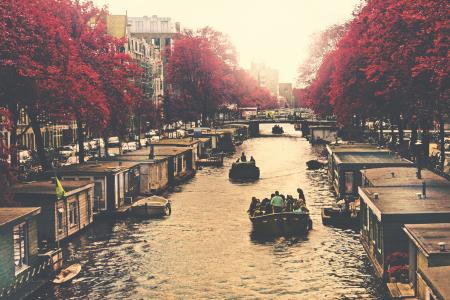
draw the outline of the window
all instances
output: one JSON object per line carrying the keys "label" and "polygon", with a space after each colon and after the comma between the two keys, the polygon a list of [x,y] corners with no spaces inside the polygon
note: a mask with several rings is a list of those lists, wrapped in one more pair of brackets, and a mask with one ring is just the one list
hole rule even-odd
{"label": "window", "polygon": [[345,192],[346,194],[350,194],[353,193],[353,172],[345,172]]}
{"label": "window", "polygon": [[69,223],[71,227],[74,226],[76,226],[78,223],[78,203],[76,202],[71,202],[73,203],[69,203]]}
{"label": "window", "polygon": [[27,227],[25,222],[22,223],[13,227],[13,244],[14,254],[15,272],[17,273],[25,267],[28,262],[27,239]]}
{"label": "window", "polygon": [[57,227],[58,231],[62,231],[64,228],[64,209],[62,208],[58,208],[57,213]]}

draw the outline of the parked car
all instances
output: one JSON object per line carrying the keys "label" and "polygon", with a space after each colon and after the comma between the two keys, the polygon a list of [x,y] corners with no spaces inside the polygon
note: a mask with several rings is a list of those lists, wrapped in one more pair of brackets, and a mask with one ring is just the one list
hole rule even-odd
{"label": "parked car", "polygon": [[75,152],[74,148],[72,146],[68,145],[64,146],[57,148],[57,152],[59,156],[65,157],[69,157],[73,155]]}

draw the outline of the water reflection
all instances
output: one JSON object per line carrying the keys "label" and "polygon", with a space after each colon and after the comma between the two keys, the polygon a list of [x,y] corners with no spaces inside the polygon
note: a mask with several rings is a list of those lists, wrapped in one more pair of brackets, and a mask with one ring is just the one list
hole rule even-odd
{"label": "water reflection", "polygon": [[[320,208],[332,202],[333,198],[325,170],[307,171],[305,162],[320,155],[324,148],[310,146],[307,141],[298,137],[266,137],[245,141],[234,156],[225,159],[223,168],[204,168],[189,182],[181,186],[181,191],[169,195],[173,210],[170,218],[155,220],[142,220],[132,219],[98,222],[81,235],[65,246],[64,253],[68,262],[80,262],[83,266],[82,274],[69,286],[49,287],[38,296],[42,299],[108,299],[227,298],[238,299],[279,297],[302,299],[379,299],[383,297],[379,283],[375,280],[355,231],[322,226],[320,218]],[[313,223],[313,230],[303,237],[256,239],[251,235],[252,227],[246,213],[251,197],[263,198],[278,190],[282,193],[294,195],[298,186],[304,190]],[[251,183],[233,183],[228,180],[228,170],[242,151],[253,156],[261,171],[261,179]],[[283,125],[285,132],[291,136],[298,135],[290,125]],[[262,133],[270,133],[271,125],[261,125]]]}

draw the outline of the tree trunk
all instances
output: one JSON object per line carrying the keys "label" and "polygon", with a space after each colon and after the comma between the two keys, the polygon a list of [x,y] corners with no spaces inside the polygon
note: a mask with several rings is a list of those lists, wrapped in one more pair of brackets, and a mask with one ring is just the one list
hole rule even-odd
{"label": "tree trunk", "polygon": [[105,154],[104,152],[105,157],[109,157],[108,148],[109,150],[108,146],[108,142],[109,136],[106,134],[105,134],[102,136],[104,144],[104,148]]}
{"label": "tree trunk", "polygon": [[78,153],[79,163],[84,163],[85,159],[84,142],[85,139],[83,127],[83,123],[81,119],[81,116],[79,112],[77,112],[76,115],[77,133],[78,149]]}
{"label": "tree trunk", "polygon": [[31,124],[31,126],[33,130],[35,136],[38,159],[44,171],[50,170],[52,167],[50,163],[47,160],[45,152],[45,147],[43,137],[42,137],[40,124],[37,119],[37,114],[34,110],[33,108],[28,107],[27,112],[28,110],[28,114]]}
{"label": "tree trunk", "polygon": [[444,170],[445,156],[445,137],[444,120],[441,113],[440,115],[439,113],[439,148],[441,155],[440,154],[439,167],[442,172]]}
{"label": "tree trunk", "polygon": [[403,117],[402,119],[399,115],[398,118],[398,135],[400,146],[404,141],[404,132],[403,121]]}
{"label": "tree trunk", "polygon": [[379,131],[379,144],[380,146],[384,146],[384,140],[383,125],[383,120],[380,120]]}
{"label": "tree trunk", "polygon": [[414,160],[416,159],[415,155],[416,157],[415,145],[417,141],[418,135],[417,130],[418,130],[416,122],[413,122],[411,125],[411,130],[410,147],[410,156],[415,158],[414,159]]}
{"label": "tree trunk", "polygon": [[8,109],[10,110],[11,118],[11,123],[10,142],[11,167],[15,168],[17,167],[19,162],[18,159],[18,149],[17,145],[18,139],[17,134],[18,112],[18,110],[17,105],[12,105],[12,108]]}
{"label": "tree trunk", "polygon": [[429,129],[427,125],[426,124],[422,130],[422,137],[423,157],[423,161],[422,161],[424,166],[427,166],[429,161],[429,152],[430,140],[430,136]]}

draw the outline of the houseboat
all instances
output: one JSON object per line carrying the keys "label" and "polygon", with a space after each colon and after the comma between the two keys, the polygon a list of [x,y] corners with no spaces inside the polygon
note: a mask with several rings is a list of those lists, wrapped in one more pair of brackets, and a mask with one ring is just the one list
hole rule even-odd
{"label": "houseboat", "polygon": [[0,299],[24,299],[43,286],[47,283],[52,272],[52,264],[49,257],[38,255],[38,231],[37,218],[41,210],[39,207],[10,207],[8,208],[0,208]]}
{"label": "houseboat", "polygon": [[[94,212],[97,214],[110,214],[119,213],[127,209],[139,194],[140,188],[140,168],[138,162],[116,161],[94,161],[92,162],[62,167],[56,170],[57,174],[64,180],[88,180],[94,182]],[[54,172],[47,172],[47,176],[53,176]]]}
{"label": "houseboat", "polygon": [[168,161],[167,169],[168,175],[168,185],[174,185],[179,182],[183,181],[194,176],[196,171],[195,166],[196,165],[195,156],[193,153],[193,148],[187,147],[182,147],[162,146],[160,147],[151,147],[148,149],[143,149],[132,152],[133,153],[124,154],[122,158],[133,156],[137,156],[146,157],[152,159],[167,159]]}
{"label": "houseboat", "polygon": [[337,134],[338,130],[336,126],[328,125],[318,125],[316,126],[309,126],[309,142],[312,144],[325,144],[335,142],[337,141]]}
{"label": "houseboat", "polygon": [[135,155],[136,151],[127,154],[113,157],[107,159],[109,160],[127,162],[133,162],[139,164],[140,182],[139,186],[140,188],[139,194],[158,194],[164,191],[168,187],[169,183],[168,173],[169,157],[161,157],[150,159],[148,155]]}
{"label": "houseboat", "polygon": [[226,129],[221,129],[199,128],[195,128],[193,134],[194,137],[201,138],[210,138],[211,142],[211,149],[215,152],[234,153],[236,149],[233,142],[233,138],[234,130]]}
{"label": "houseboat", "polygon": [[437,299],[439,300],[450,299],[450,287],[449,283],[450,275],[450,223],[439,223],[435,224],[408,224],[404,226],[404,230],[409,239],[408,272],[408,283],[388,283],[389,290],[392,297],[405,298],[405,291],[419,300]]}
{"label": "houseboat", "polygon": [[362,185],[362,179],[361,170],[374,168],[387,167],[404,167],[413,166],[413,163],[405,159],[401,158],[390,152],[382,151],[377,152],[371,151],[365,151],[357,152],[353,151],[351,152],[333,152],[333,159],[332,169],[333,177],[333,186],[338,199],[351,198],[355,198],[358,194],[358,187]]}
{"label": "houseboat", "polygon": [[163,146],[172,147],[185,147],[192,148],[195,156],[195,160],[199,159],[206,156],[208,151],[211,147],[211,139],[207,137],[201,137],[197,138],[189,137],[188,138],[174,139],[163,139],[152,143],[151,145],[155,147],[165,147]]}
{"label": "houseboat", "polygon": [[406,224],[416,223],[420,224],[448,222],[450,219],[450,203],[449,198],[450,190],[450,186],[444,187],[360,187],[359,191],[361,206],[361,221],[362,225],[360,233],[361,242],[367,254],[373,265],[377,275],[387,281],[388,267],[391,263],[388,258],[394,253],[399,252],[407,253],[409,245],[407,236],[402,228]]}
{"label": "houseboat", "polygon": [[14,199],[23,206],[41,207],[41,212],[37,218],[38,224],[38,238],[41,246],[47,245],[53,247],[59,242],[77,233],[93,223],[94,183],[86,180],[72,181],[62,180],[61,184],[65,192],[64,197],[57,197],[55,190],[56,185],[54,181],[39,181],[17,184],[13,186]]}

